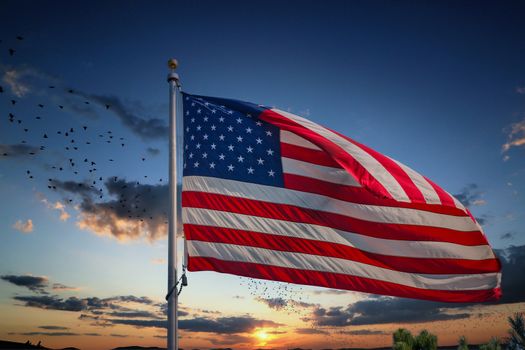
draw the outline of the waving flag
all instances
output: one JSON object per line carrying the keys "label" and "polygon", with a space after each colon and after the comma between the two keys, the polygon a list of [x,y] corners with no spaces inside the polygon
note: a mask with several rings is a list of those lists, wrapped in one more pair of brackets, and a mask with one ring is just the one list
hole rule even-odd
{"label": "waving flag", "polygon": [[308,120],[290,113],[240,101],[184,94],[184,151],[182,203],[184,229],[188,251],[188,269],[192,271],[209,270],[256,278],[403,297],[455,302],[475,302],[496,299],[500,296],[500,265],[477,222],[459,201],[428,179],[406,166],[347,137]]}

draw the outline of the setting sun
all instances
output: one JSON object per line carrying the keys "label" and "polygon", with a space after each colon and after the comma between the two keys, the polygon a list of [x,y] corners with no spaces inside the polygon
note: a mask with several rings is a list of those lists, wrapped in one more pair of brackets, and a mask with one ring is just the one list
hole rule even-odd
{"label": "setting sun", "polygon": [[270,337],[268,333],[264,330],[259,330],[255,332],[254,335],[259,341],[260,339],[261,344],[259,345],[264,345],[269,339]]}

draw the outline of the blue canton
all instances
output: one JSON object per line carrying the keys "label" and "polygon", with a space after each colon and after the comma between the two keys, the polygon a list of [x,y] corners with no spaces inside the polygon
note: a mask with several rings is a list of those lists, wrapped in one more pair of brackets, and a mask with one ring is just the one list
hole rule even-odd
{"label": "blue canton", "polygon": [[258,106],[238,101],[183,94],[184,127],[183,166],[183,176],[205,176],[283,187],[283,178],[280,148],[279,129],[272,125],[259,119],[258,116],[264,109]]}

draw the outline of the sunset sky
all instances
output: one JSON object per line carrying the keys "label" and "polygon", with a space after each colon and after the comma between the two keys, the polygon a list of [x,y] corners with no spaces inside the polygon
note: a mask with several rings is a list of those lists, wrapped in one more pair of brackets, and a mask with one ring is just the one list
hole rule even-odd
{"label": "sunset sky", "polygon": [[[482,226],[503,265],[503,299],[493,304],[445,304],[256,280],[209,272],[188,273],[189,285],[180,295],[181,348],[327,348],[391,346],[391,332],[402,326],[416,333],[426,328],[438,336],[440,345],[453,345],[462,334],[472,343],[486,342],[491,336],[506,337],[508,316],[525,309],[525,82],[525,2],[301,1],[0,1],[0,293],[0,340],[39,342],[49,347],[74,346],[83,349],[108,349],[125,345],[164,346],[166,341],[165,300],[167,280],[166,210],[168,202],[168,109],[167,58],[177,57],[184,92],[233,98],[276,107],[303,116],[361,142],[416,169],[464,202]],[[124,188],[141,198],[140,207],[123,211]]]}

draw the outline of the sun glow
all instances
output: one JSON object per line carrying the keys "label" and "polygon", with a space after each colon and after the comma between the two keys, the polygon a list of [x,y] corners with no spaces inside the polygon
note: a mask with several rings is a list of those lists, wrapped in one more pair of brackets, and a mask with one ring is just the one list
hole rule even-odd
{"label": "sun glow", "polygon": [[255,332],[254,335],[259,341],[259,345],[263,346],[266,345],[267,341],[270,340],[270,335],[263,329],[262,329]]}

